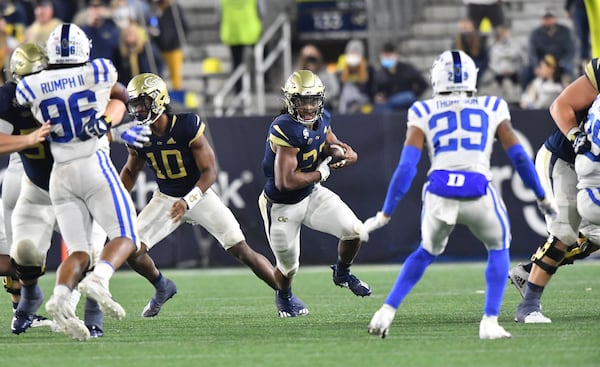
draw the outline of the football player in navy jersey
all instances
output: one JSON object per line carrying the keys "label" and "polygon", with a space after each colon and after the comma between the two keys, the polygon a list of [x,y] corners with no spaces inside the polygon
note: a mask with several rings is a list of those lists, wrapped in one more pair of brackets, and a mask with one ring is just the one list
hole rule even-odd
{"label": "football player in navy jersey", "polygon": [[515,315],[515,321],[527,323],[550,323],[551,319],[541,313],[540,301],[545,287],[559,266],[571,263],[577,259],[584,258],[599,248],[599,245],[577,235],[585,230],[580,227],[581,218],[577,209],[578,179],[574,169],[576,156],[588,152],[591,146],[588,136],[582,129],[579,122],[585,120],[588,109],[599,94],[600,69],[599,58],[594,58],[586,65],[584,74],[567,86],[550,106],[550,112],[558,128],[556,132],[548,138],[536,156],[536,168],[549,195],[553,195],[557,205],[558,211],[556,218],[545,218],[550,236],[532,257],[532,264],[519,265],[512,269],[509,277],[524,298],[518,306]]}
{"label": "football player in navy jersey", "polygon": [[127,108],[132,118],[142,124],[149,125],[151,130],[150,141],[142,147],[129,147],[128,159],[120,174],[122,182],[128,190],[132,189],[140,172],[146,163],[153,169],[158,183],[158,189],[148,204],[138,215],[138,225],[141,243],[141,249],[127,260],[130,267],[148,279],[156,288],[155,294],[142,312],[143,317],[156,317],[165,302],[178,292],[174,283],[161,275],[147,251],[185,222],[200,225],[216,238],[226,251],[253,270],[256,275],[271,287],[275,288],[273,267],[267,258],[253,250],[248,244],[234,215],[211,188],[216,179],[217,171],[214,153],[204,133],[206,125],[195,113],[183,113],[173,114],[168,111],[170,100],[166,84],[159,76],[149,73],[143,73],[134,77],[128,84],[127,89],[129,97]]}
{"label": "football player in navy jersey", "polygon": [[267,180],[259,199],[259,205],[269,243],[277,262],[275,274],[277,285],[275,301],[280,317],[294,317],[308,314],[308,309],[301,300],[292,293],[292,281],[299,268],[300,246],[300,230],[302,225],[339,238],[337,263],[332,265],[334,285],[349,288],[356,296],[370,296],[371,288],[350,272],[350,268],[361,246],[361,234],[363,223],[339,196],[321,184],[329,177],[331,157],[323,157],[323,152],[327,144],[335,144],[343,147],[344,155],[339,162],[332,164],[332,168],[339,168],[353,164],[357,161],[357,153],[348,145],[338,140],[331,127],[331,116],[324,108],[325,89],[319,77],[309,70],[298,70],[290,75],[282,89],[286,105],[269,127],[262,167]]}

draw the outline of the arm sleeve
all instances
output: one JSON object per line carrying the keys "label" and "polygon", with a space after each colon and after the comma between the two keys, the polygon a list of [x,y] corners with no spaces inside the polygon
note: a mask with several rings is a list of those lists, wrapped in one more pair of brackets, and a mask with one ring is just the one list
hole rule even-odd
{"label": "arm sleeve", "polygon": [[417,171],[417,165],[420,159],[421,150],[413,146],[408,145],[403,148],[399,162],[390,182],[382,211],[386,216],[391,216],[397,205],[408,191]]}
{"label": "arm sleeve", "polygon": [[514,167],[524,183],[527,187],[534,191],[537,198],[542,200],[546,195],[542,186],[532,161],[523,148],[521,144],[515,144],[506,151]]}

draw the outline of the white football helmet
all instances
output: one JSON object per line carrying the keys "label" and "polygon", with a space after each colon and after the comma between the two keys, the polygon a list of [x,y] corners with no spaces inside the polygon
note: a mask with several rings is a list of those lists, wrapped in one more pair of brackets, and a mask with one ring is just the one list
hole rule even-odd
{"label": "white football helmet", "polygon": [[319,77],[311,71],[307,70],[299,70],[290,75],[282,89],[288,113],[297,121],[306,126],[310,126],[322,115],[324,106],[324,97],[325,89],[323,84]]}
{"label": "white football helmet", "polygon": [[81,64],[89,61],[91,44],[89,39],[80,27],[74,24],[68,23],[64,23],[54,28],[49,37],[46,44],[46,49],[49,61],[49,64]]}
{"label": "white football helmet", "polygon": [[476,92],[476,88],[478,69],[471,57],[461,50],[449,50],[442,52],[433,63],[431,70],[431,83],[433,91],[433,95],[437,95],[441,93],[456,92]]}

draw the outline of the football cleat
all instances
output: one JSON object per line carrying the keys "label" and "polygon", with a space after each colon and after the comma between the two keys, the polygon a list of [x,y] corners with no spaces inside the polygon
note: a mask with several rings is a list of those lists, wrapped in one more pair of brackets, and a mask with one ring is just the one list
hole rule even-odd
{"label": "football cleat", "polygon": [[384,304],[379,310],[375,312],[368,326],[368,330],[369,334],[380,336],[384,338],[388,335],[389,329],[393,320],[395,316],[396,309],[389,305]]}
{"label": "football cleat", "polygon": [[290,292],[289,291],[289,296],[283,296],[278,289],[275,295],[275,302],[278,312],[279,317],[284,318],[302,316],[309,315],[309,310],[301,300]]}
{"label": "football cleat", "polygon": [[349,269],[344,272],[338,272],[338,268],[337,264],[331,265],[333,272],[333,281],[335,285],[345,288],[349,288],[355,295],[363,297],[369,296],[372,292],[368,284],[359,280],[358,278],[349,271]]}
{"label": "football cleat", "polygon": [[526,314],[524,314],[517,312],[517,313],[515,317],[515,322],[526,323],[552,323],[551,319],[545,316],[539,311],[534,311]]}
{"label": "football cleat", "polygon": [[51,326],[52,322],[53,321],[43,316],[35,314],[33,317],[31,326],[32,328],[39,327]]}
{"label": "football cleat", "polygon": [[84,295],[97,301],[103,313],[115,319],[120,320],[125,317],[126,313],[122,306],[111,298],[112,297],[108,289],[108,285],[104,283],[100,277],[93,273],[89,273],[79,284],[79,291]]}
{"label": "football cleat", "polygon": [[509,278],[511,282],[519,292],[522,298],[525,296],[525,290],[527,285],[529,274],[525,268],[523,264],[519,264],[511,269],[510,268],[509,274]]}
{"label": "football cleat", "polygon": [[103,337],[103,330],[99,327],[95,325],[86,325],[90,335],[90,338],[96,338]]}
{"label": "football cleat", "polygon": [[28,314],[22,311],[15,311],[12,319],[11,328],[11,332],[16,335],[20,334],[24,332],[32,326],[33,319],[34,315],[32,314]]}
{"label": "football cleat", "polygon": [[510,338],[513,336],[508,332],[502,327],[498,323],[497,316],[483,316],[480,325],[479,335],[480,339],[501,339]]}
{"label": "football cleat", "polygon": [[153,297],[145,307],[142,312],[141,316],[146,317],[153,317],[158,315],[163,305],[177,293],[177,289],[175,283],[169,279],[166,279],[166,284],[164,290],[160,291],[156,291]]}
{"label": "football cleat", "polygon": [[45,306],[46,310],[52,317],[62,332],[73,339],[80,341],[84,341],[90,338],[90,333],[84,322],[77,317],[74,310],[71,306],[69,296],[59,296],[53,295],[48,301]]}

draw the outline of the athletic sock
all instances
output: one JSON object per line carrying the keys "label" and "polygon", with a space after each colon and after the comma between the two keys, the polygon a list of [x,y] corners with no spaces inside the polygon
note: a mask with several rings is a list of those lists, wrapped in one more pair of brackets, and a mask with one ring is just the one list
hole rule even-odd
{"label": "athletic sock", "polygon": [[436,256],[430,254],[420,246],[410,254],[404,263],[393,287],[387,297],[385,304],[392,306],[394,308],[398,308],[400,304],[414,286],[422,277],[427,267],[435,260]]}

